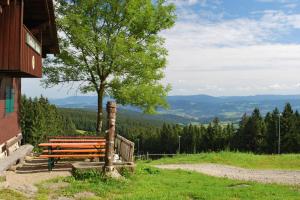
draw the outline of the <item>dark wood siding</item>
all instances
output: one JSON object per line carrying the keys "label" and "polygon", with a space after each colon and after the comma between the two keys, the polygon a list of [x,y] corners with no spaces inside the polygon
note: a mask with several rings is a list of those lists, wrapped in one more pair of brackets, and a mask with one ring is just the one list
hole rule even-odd
{"label": "dark wood siding", "polygon": [[[42,77],[42,57],[32,48],[28,45],[26,43],[26,35],[27,33],[31,35],[34,39],[34,37],[28,30],[24,25],[22,29],[21,46],[21,67],[22,71],[28,74],[30,74],[36,77]],[[33,68],[33,61],[35,66]],[[36,42],[38,43],[37,39]]]}
{"label": "dark wood siding", "polygon": [[[33,39],[40,47],[42,50],[42,47],[40,43],[30,32],[23,24],[23,6],[22,1],[16,1],[16,4],[14,3],[9,6],[4,7],[3,12],[0,16],[0,74],[17,77],[36,77],[40,78],[42,75],[42,52],[38,53],[31,47],[27,44],[26,39],[26,34],[29,34]],[[33,62],[35,66],[33,67]]]}
{"label": "dark wood siding", "polygon": [[0,70],[17,70],[20,65],[20,56],[21,34],[21,27],[22,29],[21,15],[22,9],[21,2],[17,1],[14,6],[8,6],[3,9],[3,13],[0,16]]}
{"label": "dark wood siding", "polygon": [[[0,77],[0,144],[1,144],[12,138],[21,132],[19,118],[19,107],[21,91],[21,80],[18,78]],[[15,93],[14,94],[14,112],[7,114],[5,111],[5,89],[8,84],[11,84],[14,89]]]}

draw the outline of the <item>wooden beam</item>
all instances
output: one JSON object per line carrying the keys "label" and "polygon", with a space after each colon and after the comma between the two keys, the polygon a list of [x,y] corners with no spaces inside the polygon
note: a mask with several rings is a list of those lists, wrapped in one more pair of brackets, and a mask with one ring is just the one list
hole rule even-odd
{"label": "wooden beam", "polygon": [[10,0],[0,0],[0,5],[7,6],[9,6],[10,2]]}
{"label": "wooden beam", "polygon": [[45,22],[44,22],[39,25],[35,27],[30,29],[30,32],[34,35],[38,34],[47,29],[47,26],[49,26],[49,22],[47,21]]}

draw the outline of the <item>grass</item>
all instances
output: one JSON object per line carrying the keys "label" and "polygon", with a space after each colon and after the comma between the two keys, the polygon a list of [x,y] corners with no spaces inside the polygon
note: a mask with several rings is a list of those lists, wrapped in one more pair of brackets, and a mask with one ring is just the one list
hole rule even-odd
{"label": "grass", "polygon": [[271,184],[263,184],[251,182],[237,181],[221,178],[210,177],[199,173],[179,170],[172,171],[170,170],[160,170],[152,167],[147,164],[139,163],[135,174],[125,180],[120,181],[95,179],[91,178],[77,180],[73,177],[61,179],[57,179],[52,183],[59,181],[65,181],[69,183],[68,187],[54,191],[49,191],[48,186],[49,182],[45,185],[41,184],[40,187],[38,199],[45,199],[51,194],[58,196],[74,197],[78,192],[92,192],[97,196],[90,199],[129,200],[137,200],[141,199],[146,200],[188,200],[192,199],[207,200],[230,200],[249,199],[253,200],[257,199],[274,200],[281,199],[290,200],[299,199],[300,193],[300,186],[286,186]]}
{"label": "grass", "polygon": [[0,190],[0,200],[26,200],[26,197],[20,193],[12,190],[7,189],[4,189]]}
{"label": "grass", "polygon": [[[142,162],[138,162],[136,172],[126,179],[118,181],[109,179],[104,179],[95,172],[83,174],[78,174],[74,177],[60,178],[43,182],[38,185],[39,190],[35,200],[57,199],[60,197],[67,197],[73,199],[78,193],[89,192],[96,195],[79,199],[102,200],[137,200],[141,199],[146,200],[242,200],[277,200],[281,199],[290,200],[298,200],[300,196],[300,186],[289,186],[274,184],[266,184],[212,177],[199,173],[180,170],[163,170],[153,167],[154,164],[169,163],[194,163],[209,162],[227,164],[249,168],[278,169],[299,169],[300,156],[294,155],[268,156],[260,156],[251,154],[239,153],[219,152],[221,153],[211,153],[186,156],[182,155],[171,158],[165,158],[156,161]],[[0,190],[0,199],[13,199],[22,200],[26,198],[18,193],[8,190]],[[59,185],[65,185],[60,188]]]}
{"label": "grass", "polygon": [[86,131],[77,129],[76,132],[77,133],[82,135],[86,134]]}
{"label": "grass", "polygon": [[0,173],[0,183],[3,182],[7,181],[6,180],[6,179],[3,175],[2,177]]}
{"label": "grass", "polygon": [[223,164],[252,169],[272,169],[295,170],[300,170],[300,154],[294,154],[272,155],[257,155],[250,153],[219,152],[217,153],[205,153],[184,155],[178,155],[171,158],[167,157],[151,162],[154,164],[166,164],[189,163],[210,163]]}

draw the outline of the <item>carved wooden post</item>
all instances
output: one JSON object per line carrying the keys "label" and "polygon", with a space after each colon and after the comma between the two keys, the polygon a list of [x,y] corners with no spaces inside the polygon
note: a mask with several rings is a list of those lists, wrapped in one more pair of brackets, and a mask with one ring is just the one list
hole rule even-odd
{"label": "carved wooden post", "polygon": [[106,134],[106,145],[105,160],[105,164],[104,168],[105,172],[112,172],[114,169],[113,163],[114,155],[114,147],[115,135],[116,117],[116,103],[114,102],[108,102],[107,105],[107,116],[108,130]]}

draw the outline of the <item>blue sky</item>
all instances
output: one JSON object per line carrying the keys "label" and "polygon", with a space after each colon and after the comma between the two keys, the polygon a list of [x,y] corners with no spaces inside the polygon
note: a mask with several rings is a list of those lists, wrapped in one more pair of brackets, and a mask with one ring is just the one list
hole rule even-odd
{"label": "blue sky", "polygon": [[[217,96],[268,94],[300,94],[300,0],[168,0],[176,4],[178,17],[176,25],[172,29],[162,32],[161,35],[166,38],[166,47],[169,51],[169,55],[164,84],[170,83],[172,87],[171,95],[207,94]],[[26,79],[22,81],[23,93],[32,96],[36,96],[41,94],[53,98],[75,95],[81,95],[75,90],[62,86],[45,90],[39,86],[39,80]]]}

